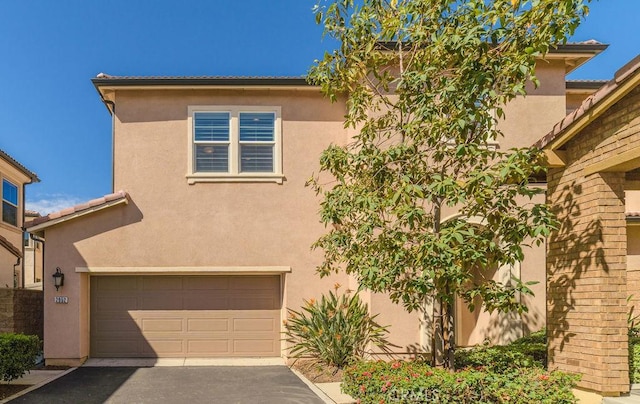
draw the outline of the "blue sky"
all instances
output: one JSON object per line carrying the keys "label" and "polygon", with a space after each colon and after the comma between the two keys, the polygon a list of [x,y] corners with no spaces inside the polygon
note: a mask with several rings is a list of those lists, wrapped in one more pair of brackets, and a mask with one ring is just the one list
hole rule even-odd
{"label": "blue sky", "polygon": [[[78,0],[3,0],[0,4],[0,147],[39,175],[43,182],[27,187],[27,206],[46,213],[111,192],[111,119],[89,79],[101,72],[116,75],[303,75],[312,63],[332,43],[322,39],[321,28],[315,25],[311,9],[316,0],[169,1],[163,0],[116,0],[100,1]],[[608,79],[621,66],[640,52],[640,36],[637,32],[640,0],[601,0],[591,3],[591,12],[574,37],[575,42],[594,38],[610,45],[609,49],[571,75],[571,79]]]}

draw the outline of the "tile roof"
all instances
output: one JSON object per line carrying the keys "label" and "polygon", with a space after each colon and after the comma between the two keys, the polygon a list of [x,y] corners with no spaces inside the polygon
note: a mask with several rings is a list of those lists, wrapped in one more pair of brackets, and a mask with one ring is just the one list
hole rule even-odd
{"label": "tile roof", "polygon": [[39,212],[33,210],[25,209],[25,216],[39,217],[41,216]]}
{"label": "tile roof", "polygon": [[11,253],[17,258],[22,258],[22,253],[20,249],[15,246],[4,237],[0,235],[0,246],[2,246]]}
{"label": "tile roof", "polygon": [[233,86],[308,86],[312,86],[304,76],[195,76],[115,76],[104,73],[100,73],[91,81],[96,88],[104,86],[137,86],[142,85],[169,86],[192,85]]}
{"label": "tile roof", "polygon": [[35,173],[29,170],[24,166],[12,157],[7,153],[0,149],[0,157],[8,162],[32,180],[32,182],[40,182],[40,180]]}
{"label": "tile roof", "polygon": [[100,198],[94,199],[87,202],[70,207],[44,216],[38,217],[30,221],[25,223],[24,227],[28,230],[46,223],[54,221],[58,222],[77,214],[89,213],[85,211],[91,211],[96,210],[96,208],[106,207],[109,205],[119,201],[129,201],[129,195],[124,191],[119,191],[114,193],[106,195]]}
{"label": "tile roof", "polygon": [[552,130],[541,139],[534,144],[534,147],[543,148],[551,143],[569,128],[573,124],[588,113],[592,108],[600,103],[606,98],[613,93],[624,83],[630,78],[640,71],[640,55],[638,55],[615,73],[614,78],[606,83],[597,91],[582,102],[581,106],[569,114],[554,126]]}

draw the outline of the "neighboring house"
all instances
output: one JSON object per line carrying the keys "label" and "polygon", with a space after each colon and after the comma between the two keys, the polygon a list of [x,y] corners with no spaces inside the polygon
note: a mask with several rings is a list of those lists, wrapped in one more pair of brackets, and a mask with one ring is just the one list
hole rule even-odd
{"label": "neighboring house", "polygon": [[548,281],[547,318],[549,342],[549,367],[582,374],[579,386],[608,395],[616,395],[629,391],[628,315],[637,315],[640,301],[640,129],[640,55],[616,72],[614,77],[560,122],[535,145],[544,149],[549,158],[548,185],[548,202],[556,211],[560,224],[559,230],[551,235],[548,244],[547,269]]}
{"label": "neighboring house", "polygon": [[0,288],[24,288],[24,279],[22,275],[23,261],[23,232],[22,227],[25,221],[24,192],[26,185],[35,182],[39,182],[37,175],[30,171],[4,151],[0,150],[0,179],[2,186],[0,193],[2,201],[0,208]]}
{"label": "neighboring house", "polygon": [[[301,78],[255,77],[116,77],[101,74],[92,81],[113,118],[113,194],[31,221],[27,230],[46,239],[45,264],[45,357],[48,364],[78,365],[88,357],[286,357],[285,345],[280,336],[288,308],[297,309],[307,300],[328,292],[336,282],[355,290],[357,285],[343,273],[322,280],[314,273],[323,253],[309,250],[312,243],[326,231],[317,218],[320,199],[304,184],[319,167],[319,155],[331,143],[348,143],[352,133],[344,127],[345,101],[330,103],[317,88]],[[603,50],[607,46],[590,42],[560,46],[537,64],[541,86],[506,106],[507,120],[499,123],[507,136],[496,146],[502,148],[530,145],[566,114],[567,102],[565,75]],[[545,325],[545,291],[544,246],[527,252],[525,261],[515,267],[496,269],[495,279],[504,280],[514,273],[527,281],[539,281],[534,289],[536,296],[525,301],[532,308],[526,316],[501,316],[458,309],[458,345],[470,345],[488,339],[499,344]],[[382,324],[391,324],[391,340],[398,355],[414,355],[429,348],[429,321],[390,302],[386,295],[362,292],[363,297]],[[51,284],[57,267],[64,275],[64,285],[57,290]]]}
{"label": "neighboring house", "polygon": [[[24,288],[31,289],[42,290],[43,262],[43,245],[42,241],[35,239],[26,231],[24,234],[24,271]],[[27,210],[25,212],[25,222],[31,221],[41,216],[38,212]]]}

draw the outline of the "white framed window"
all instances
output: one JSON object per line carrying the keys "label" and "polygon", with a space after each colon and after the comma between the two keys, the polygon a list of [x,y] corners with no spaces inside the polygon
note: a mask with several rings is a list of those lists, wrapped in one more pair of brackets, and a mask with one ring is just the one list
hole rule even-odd
{"label": "white framed window", "polygon": [[2,185],[2,222],[15,226],[19,225],[18,224],[18,186],[3,178]]}
{"label": "white framed window", "polygon": [[187,179],[190,184],[198,182],[275,182],[282,183],[283,178],[282,169],[281,108],[260,106],[190,106],[188,111],[189,141],[189,151]]}

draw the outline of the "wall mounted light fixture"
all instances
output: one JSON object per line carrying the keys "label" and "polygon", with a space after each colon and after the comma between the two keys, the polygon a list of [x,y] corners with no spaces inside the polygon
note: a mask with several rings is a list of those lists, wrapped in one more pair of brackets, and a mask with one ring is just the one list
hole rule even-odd
{"label": "wall mounted light fixture", "polygon": [[59,267],[56,267],[56,272],[52,275],[54,279],[54,285],[57,291],[60,287],[63,286],[64,282],[64,275]]}

